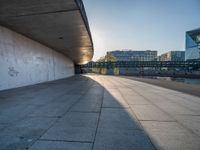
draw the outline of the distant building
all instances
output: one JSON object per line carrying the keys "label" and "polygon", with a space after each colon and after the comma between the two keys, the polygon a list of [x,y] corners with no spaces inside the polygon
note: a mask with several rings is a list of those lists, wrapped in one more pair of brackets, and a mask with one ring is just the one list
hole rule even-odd
{"label": "distant building", "polygon": [[185,60],[200,60],[200,28],[198,29],[197,29],[186,32],[186,47],[185,56]]}
{"label": "distant building", "polygon": [[128,50],[127,52],[127,50],[125,51],[115,50],[117,51],[111,51],[106,53],[111,53],[115,58],[116,56],[117,61],[156,61],[157,59],[157,51],[153,51],[149,50],[143,51]]}
{"label": "distant building", "polygon": [[160,61],[184,61],[185,59],[185,51],[169,51],[169,52],[162,54],[159,58]]}
{"label": "distant building", "polygon": [[161,61],[161,56],[157,56],[157,61]]}

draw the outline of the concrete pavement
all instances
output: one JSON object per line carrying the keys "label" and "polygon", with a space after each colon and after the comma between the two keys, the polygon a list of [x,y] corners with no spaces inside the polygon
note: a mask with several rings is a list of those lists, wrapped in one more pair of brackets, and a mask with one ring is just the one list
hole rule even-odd
{"label": "concrete pavement", "polygon": [[[169,89],[185,93],[185,94],[189,94],[195,96],[200,97],[200,85],[198,84],[192,84],[189,82],[190,83],[185,83],[164,79],[162,79],[166,77],[161,77],[161,79],[150,78],[146,77],[136,77],[128,76],[124,76],[124,78],[132,79],[138,81],[154,85]],[[188,80],[190,81],[191,79],[183,79],[187,81]],[[192,80],[194,80],[193,78]]]}
{"label": "concrete pavement", "polygon": [[154,149],[200,149],[200,98],[179,92],[132,80],[113,76],[87,75],[85,76],[77,76],[66,79],[10,90],[0,92],[0,150],[21,150],[25,149],[36,150],[53,150],[57,149],[62,150],[109,150]]}

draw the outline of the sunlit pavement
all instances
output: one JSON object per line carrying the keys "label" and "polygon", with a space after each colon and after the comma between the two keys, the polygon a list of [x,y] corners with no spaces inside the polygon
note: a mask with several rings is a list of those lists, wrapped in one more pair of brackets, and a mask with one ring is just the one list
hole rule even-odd
{"label": "sunlit pavement", "polygon": [[111,76],[89,75],[77,76],[71,78],[5,91],[0,92],[0,150],[21,150],[25,149],[36,150],[121,150],[140,150],[144,149],[148,150],[155,149],[178,149],[182,150],[187,149],[200,149],[200,98],[175,91],[140,82],[124,78]]}

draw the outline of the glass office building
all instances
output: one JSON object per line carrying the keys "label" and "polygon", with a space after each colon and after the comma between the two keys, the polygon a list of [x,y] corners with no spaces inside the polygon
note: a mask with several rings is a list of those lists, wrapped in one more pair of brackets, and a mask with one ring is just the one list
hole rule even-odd
{"label": "glass office building", "polygon": [[200,28],[186,32],[186,47],[185,56],[185,60],[200,60]]}
{"label": "glass office building", "polygon": [[112,54],[115,58],[116,56],[117,61],[156,61],[157,59],[157,51],[148,50],[144,51],[129,50],[125,50],[121,51],[119,50],[115,50],[117,51],[111,51],[106,53],[109,54],[109,53]]}
{"label": "glass office building", "polygon": [[184,61],[185,59],[185,51],[170,51],[166,53],[165,53],[160,56],[160,61]]}

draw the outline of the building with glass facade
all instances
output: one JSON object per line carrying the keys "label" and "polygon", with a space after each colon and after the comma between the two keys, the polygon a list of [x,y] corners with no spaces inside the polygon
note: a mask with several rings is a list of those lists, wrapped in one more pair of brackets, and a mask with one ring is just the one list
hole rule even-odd
{"label": "building with glass facade", "polygon": [[128,50],[117,50],[113,51],[107,52],[108,55],[109,53],[113,55],[115,58],[116,56],[117,61],[156,61],[157,59],[157,51],[148,50],[144,51]]}
{"label": "building with glass facade", "polygon": [[185,60],[200,60],[200,28],[186,32],[186,47],[185,56]]}
{"label": "building with glass facade", "polygon": [[185,51],[169,51],[169,52],[162,54],[159,58],[160,61],[184,61],[185,59]]}

